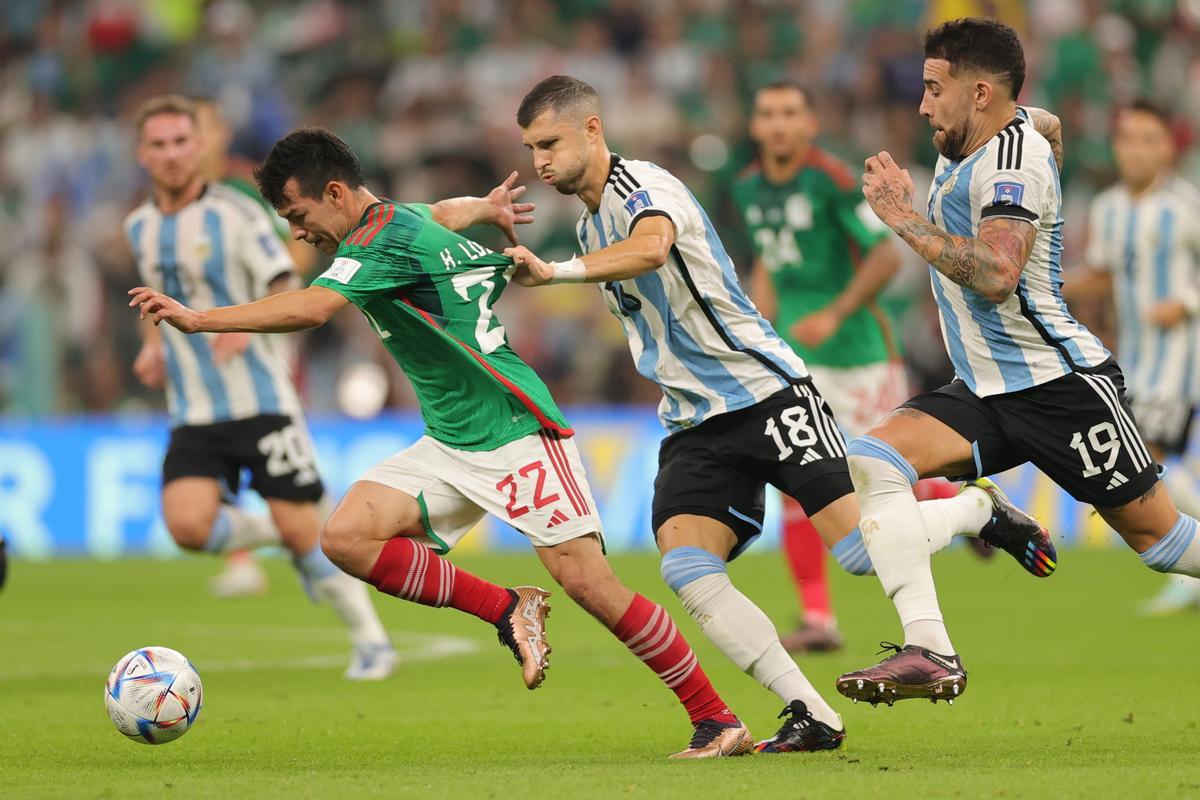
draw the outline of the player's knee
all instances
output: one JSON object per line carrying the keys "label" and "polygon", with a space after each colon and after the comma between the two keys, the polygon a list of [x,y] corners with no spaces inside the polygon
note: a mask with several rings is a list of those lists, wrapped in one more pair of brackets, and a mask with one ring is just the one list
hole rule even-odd
{"label": "player's knee", "polygon": [[356,533],[357,527],[348,515],[335,513],[325,523],[320,534],[320,544],[325,556],[336,565],[344,569],[351,557],[351,553],[358,538]]}
{"label": "player's knee", "polygon": [[919,479],[914,467],[888,442],[870,435],[864,435],[852,441],[847,447],[847,458],[854,487],[860,495],[885,491],[911,491]]}
{"label": "player's knee", "polygon": [[204,551],[210,549],[210,541],[214,535],[215,519],[211,514],[202,514],[191,511],[165,511],[164,518],[167,529],[177,545],[186,550],[195,551]]}

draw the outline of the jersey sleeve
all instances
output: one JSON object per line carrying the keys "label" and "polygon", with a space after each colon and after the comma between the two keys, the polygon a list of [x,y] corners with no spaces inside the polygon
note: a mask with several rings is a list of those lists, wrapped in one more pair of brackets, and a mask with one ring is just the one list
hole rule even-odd
{"label": "jersey sleeve", "polygon": [[[688,191],[679,180],[666,171],[659,168],[651,167],[637,170],[636,178],[631,175],[633,186],[622,201],[622,211],[626,217],[628,231],[632,232],[637,222],[651,216],[664,216],[672,222],[676,230],[676,238],[681,237],[690,231],[694,225],[695,207]],[[618,186],[622,185],[623,177],[618,179]]]}
{"label": "jersey sleeve", "polygon": [[430,221],[433,221],[433,214],[431,205],[423,203],[403,203],[402,207]]}
{"label": "jersey sleeve", "polygon": [[1023,124],[1004,129],[976,166],[974,184],[981,222],[991,218],[1023,219],[1035,225],[1057,200],[1050,148],[1046,140]]}
{"label": "jersey sleeve", "polygon": [[1104,214],[1107,203],[1105,195],[1100,195],[1093,200],[1090,206],[1085,255],[1085,260],[1088,266],[1096,270],[1110,272],[1113,268],[1107,248],[1103,245],[1107,232],[1104,223]]}
{"label": "jersey sleeve", "polygon": [[253,280],[255,294],[260,297],[265,295],[271,282],[280,277],[295,272],[295,265],[286,247],[279,237],[272,221],[265,210],[255,204],[246,203],[247,218],[239,241],[240,259]]}
{"label": "jersey sleeve", "polygon": [[337,292],[359,307],[365,304],[375,297],[413,285],[414,275],[405,256],[388,252],[389,248],[377,247],[345,249],[339,252],[330,266],[312,281],[311,285],[324,287]]}

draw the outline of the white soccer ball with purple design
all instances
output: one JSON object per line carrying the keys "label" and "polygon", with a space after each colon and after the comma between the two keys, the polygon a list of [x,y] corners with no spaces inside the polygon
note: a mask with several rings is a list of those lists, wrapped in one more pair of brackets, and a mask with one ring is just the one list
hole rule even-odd
{"label": "white soccer ball with purple design", "polygon": [[201,679],[192,663],[179,652],[165,647],[153,646],[132,651],[119,660],[110,673],[105,690],[105,703],[108,714],[119,731],[132,740],[148,744],[163,744],[179,738],[193,725],[201,710],[203,698]]}

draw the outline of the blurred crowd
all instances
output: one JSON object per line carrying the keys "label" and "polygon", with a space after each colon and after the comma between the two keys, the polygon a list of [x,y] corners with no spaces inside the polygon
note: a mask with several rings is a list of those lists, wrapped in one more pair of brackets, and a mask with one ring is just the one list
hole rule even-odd
{"label": "blurred crowd", "polygon": [[[129,370],[138,345],[134,316],[125,306],[125,290],[137,281],[120,221],[149,191],[134,158],[129,113],[145,97],[173,90],[212,100],[229,126],[227,171],[242,180],[278,137],[299,124],[328,126],[357,149],[377,193],[409,201],[483,192],[519,168],[538,207],[538,222],[522,230],[523,242],[547,258],[571,255],[579,203],[536,184],[514,118],[522,94],[543,76],[564,71],[594,84],[601,93],[610,145],[627,156],[652,160],[676,172],[709,209],[740,267],[751,261],[726,189],[755,155],[745,129],[752,90],[766,81],[788,75],[810,86],[822,125],[820,144],[854,165],[886,148],[925,185],[935,157],[917,107],[921,93],[921,33],[943,19],[980,14],[997,15],[1021,31],[1029,65],[1023,102],[1049,107],[1064,119],[1068,264],[1080,253],[1088,199],[1113,176],[1107,135],[1113,108],[1142,95],[1165,101],[1176,113],[1183,148],[1200,128],[1200,3],[1183,0],[741,0],[404,0],[263,0],[92,0],[0,0],[0,238],[0,407],[10,415],[159,408],[164,398],[139,386]],[[562,403],[655,402],[656,390],[634,374],[620,329],[588,288],[560,287],[536,292],[513,289],[502,301],[501,313],[517,351],[541,373]],[[347,377],[383,369],[388,404],[407,406],[411,394],[360,315],[344,314],[329,327],[298,337],[297,362],[302,390],[312,411],[336,410]],[[911,262],[891,290],[890,305],[900,314],[910,365],[925,380],[940,381],[946,372],[923,268]],[[1200,178],[1200,162],[1185,158],[1180,171]],[[313,252],[300,265],[310,275],[323,265]],[[480,231],[481,242],[501,246],[493,232]]]}

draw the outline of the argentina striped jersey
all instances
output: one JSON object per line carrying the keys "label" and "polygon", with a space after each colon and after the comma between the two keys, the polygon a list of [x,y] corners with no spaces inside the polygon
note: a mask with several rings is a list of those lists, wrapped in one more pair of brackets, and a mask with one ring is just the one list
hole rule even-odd
{"label": "argentina striped jersey", "polygon": [[1100,193],[1092,202],[1086,260],[1092,268],[1109,272],[1113,278],[1114,296],[1119,325],[1118,354],[1130,394],[1140,399],[1157,398],[1178,402],[1182,398],[1200,400],[1196,376],[1200,363],[1200,322],[1194,316],[1167,330],[1146,321],[1147,310],[1163,300],[1182,300],[1200,291],[1200,190],[1175,175],[1168,175],[1136,199],[1120,183]]}
{"label": "argentina striped jersey", "polygon": [[597,213],[585,210],[576,229],[584,254],[625,239],[638,220],[653,215],[667,216],[675,226],[676,241],[664,266],[634,278],[599,285],[609,307],[622,323],[638,372],[659,384],[664,394],[658,413],[668,432],[692,427],[715,415],[750,406],[807,377],[807,367],[757,311],[739,285],[732,262],[702,206],[677,178],[650,162],[625,160],[614,155]]}
{"label": "argentina striped jersey", "polygon": [[[144,284],[198,310],[251,302],[266,295],[269,282],[295,269],[264,208],[235,189],[220,184],[209,184],[198,199],[171,216],[162,214],[150,199],[129,214],[124,226]],[[172,427],[242,419],[264,414],[298,414],[300,406],[279,341],[264,335],[253,335],[247,350],[219,365],[213,359],[212,342],[218,333],[185,334],[168,325],[160,325],[167,359],[167,398]]]}
{"label": "argentina striped jersey", "polygon": [[957,375],[977,395],[983,397],[1018,391],[1103,364],[1111,356],[1098,338],[1072,317],[1061,295],[1062,213],[1061,184],[1049,143],[1029,124],[1023,111],[982,148],[956,162],[940,156],[929,196],[928,220],[954,236],[976,237],[981,220],[995,217],[1023,219],[1038,227],[1036,239],[1014,294],[998,305],[930,267],[931,280],[940,315],[943,336]]}

